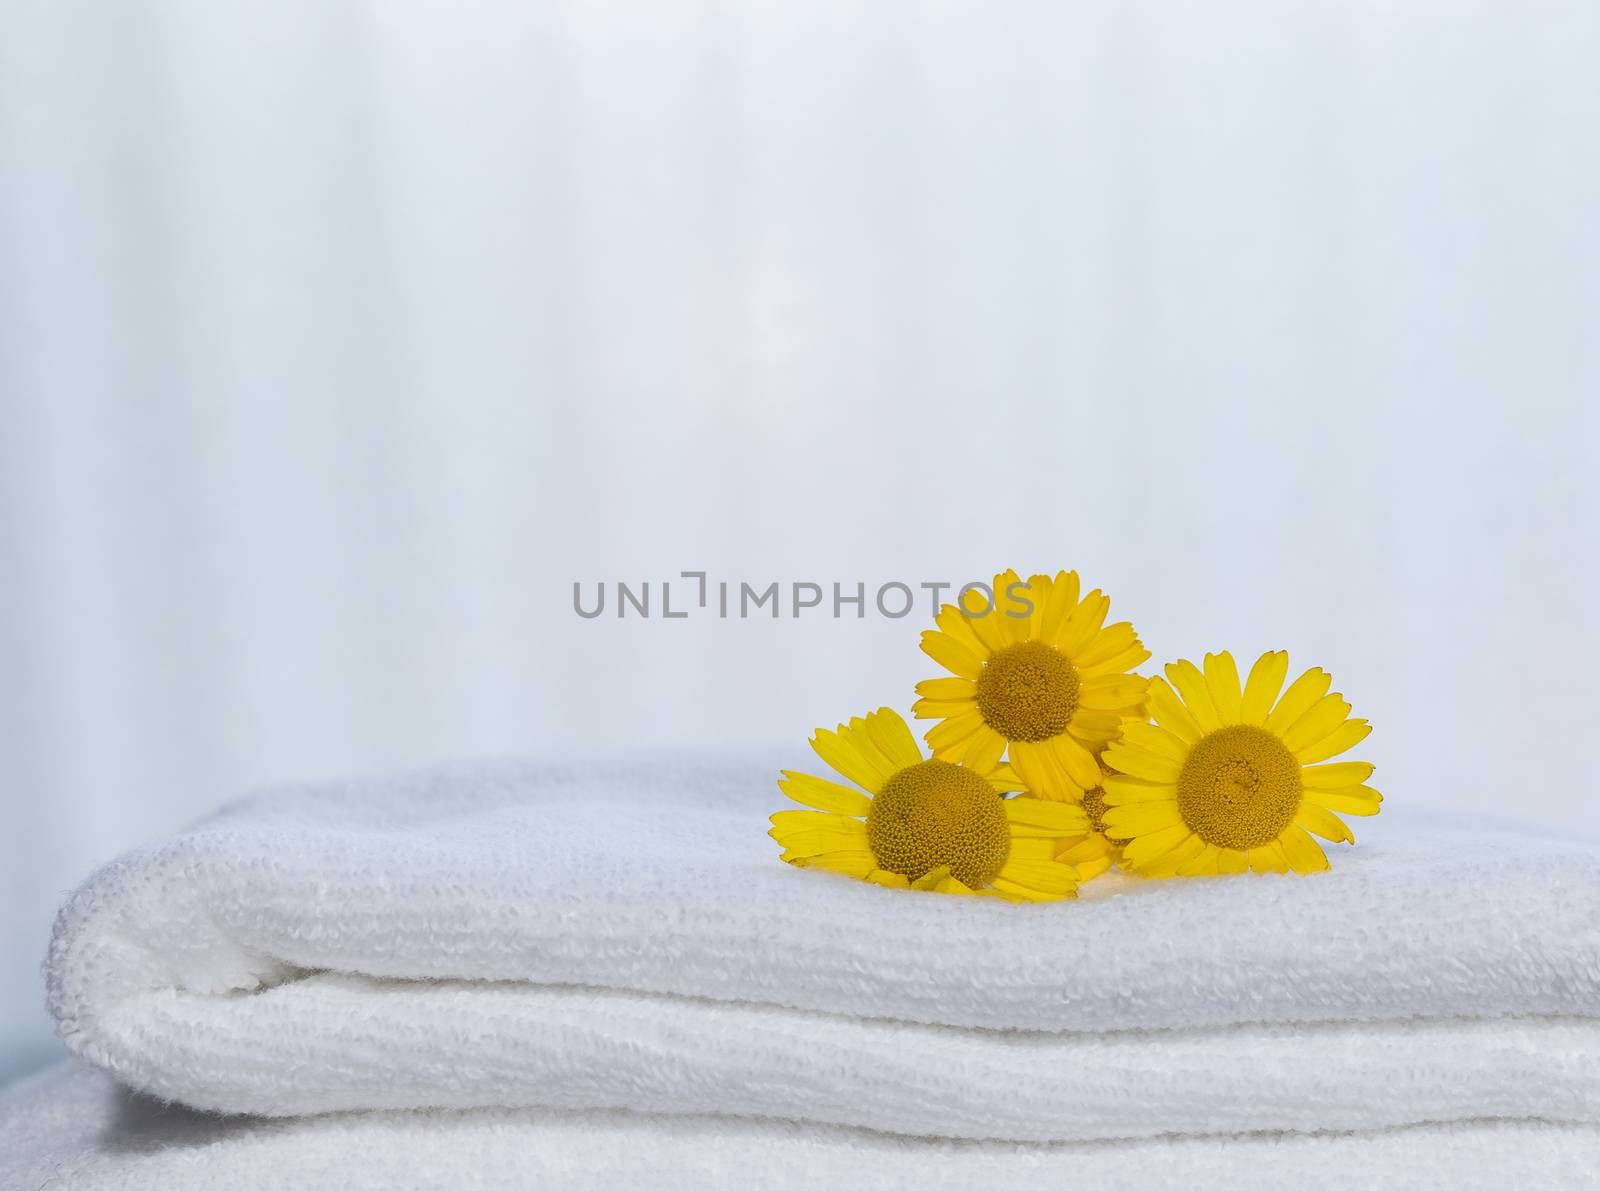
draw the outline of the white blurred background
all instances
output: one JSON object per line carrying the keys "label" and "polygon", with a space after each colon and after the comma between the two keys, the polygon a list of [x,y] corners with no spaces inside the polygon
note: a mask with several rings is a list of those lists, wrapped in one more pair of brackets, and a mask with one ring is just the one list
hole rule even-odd
{"label": "white blurred background", "polygon": [[694,568],[731,581],[922,582],[1076,565],[1164,660],[1223,646],[1323,665],[1377,730],[1365,750],[1391,803],[1463,808],[1593,833],[1600,815],[1584,743],[1599,717],[1595,615],[1600,294],[1600,9],[1589,3],[650,3],[0,3],[0,1079],[53,1054],[38,971],[55,905],[91,868],[257,784],[484,754],[747,741],[799,744],[812,727],[885,702],[905,708],[933,666],[916,650],[926,611],[907,619],[579,620],[572,582],[663,580]]}

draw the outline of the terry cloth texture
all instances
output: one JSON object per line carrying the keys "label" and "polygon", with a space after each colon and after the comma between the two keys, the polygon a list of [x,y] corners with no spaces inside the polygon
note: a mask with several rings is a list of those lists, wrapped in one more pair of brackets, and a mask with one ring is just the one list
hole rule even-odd
{"label": "terry cloth texture", "polygon": [[544,1110],[373,1112],[280,1120],[209,1116],[135,1096],[91,1068],[69,1061],[0,1095],[0,1187],[39,1191],[279,1191],[285,1188],[354,1191],[615,1191],[626,1188],[828,1191],[869,1186],[879,1191],[968,1191],[975,1187],[1133,1191],[1226,1187],[1233,1191],[1389,1187],[1445,1191],[1534,1186],[1544,1191],[1591,1187],[1600,1162],[1600,1127],[1526,1122],[1473,1122],[1357,1134],[1219,1136],[1112,1143],[1009,1144],[911,1139],[855,1130],[716,1117],[647,1117],[618,1112],[561,1113]]}
{"label": "terry cloth texture", "polygon": [[337,1110],[507,1107],[736,1115],[869,1128],[894,1134],[1046,1142],[1269,1130],[1365,1130],[1483,1118],[1600,1122],[1600,851],[1592,845],[1386,814],[1323,875],[1175,881],[1104,880],[1085,887],[1083,901],[1031,906],[907,893],[779,864],[764,819],[781,805],[774,758],[673,754],[578,762],[448,767],[402,778],[283,789],[244,800],[174,840],[129,856],[95,875],[63,910],[49,956],[50,1004],[69,1047],[135,1089],[202,1109],[280,1117]]}

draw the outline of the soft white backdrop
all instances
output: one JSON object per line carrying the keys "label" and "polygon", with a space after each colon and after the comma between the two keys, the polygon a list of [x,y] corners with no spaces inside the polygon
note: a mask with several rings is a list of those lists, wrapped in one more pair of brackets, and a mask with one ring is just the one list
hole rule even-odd
{"label": "soft white backdrop", "polygon": [[1367,751],[1392,802],[1471,808],[1586,832],[1600,827],[1586,744],[1597,719],[1595,412],[1600,380],[1600,7],[1574,3],[577,4],[124,3],[0,3],[0,775],[0,1078],[51,1053],[37,970],[55,903],[92,867],[258,783],[476,754],[801,738],[811,727],[881,703],[909,704],[923,620],[580,621],[570,610],[573,580],[660,580],[694,568],[736,581],[920,582],[1071,565],[1108,590],[1162,660],[1223,645],[1324,664],[1377,729]]}

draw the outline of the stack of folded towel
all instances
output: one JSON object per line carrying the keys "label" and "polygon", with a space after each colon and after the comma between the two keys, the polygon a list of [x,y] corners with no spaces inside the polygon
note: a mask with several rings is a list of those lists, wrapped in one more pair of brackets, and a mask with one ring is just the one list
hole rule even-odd
{"label": "stack of folded towel", "polygon": [[451,767],[393,780],[291,788],[247,798],[176,839],[125,858],[95,875],[63,909],[47,966],[51,1008],[76,1059],[15,1088],[0,1101],[0,1186],[11,1188],[750,1186],[1274,1186],[1585,1184],[1600,1161],[1600,847],[1388,812],[1326,875],[1172,881],[1104,878],[1075,902],[1026,906],[892,890],[779,863],[764,830],[778,799],[773,758],[671,754],[557,764]]}

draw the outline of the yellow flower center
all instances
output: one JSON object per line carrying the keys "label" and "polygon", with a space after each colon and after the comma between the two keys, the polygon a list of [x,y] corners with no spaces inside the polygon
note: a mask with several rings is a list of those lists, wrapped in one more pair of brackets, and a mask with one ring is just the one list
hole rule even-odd
{"label": "yellow flower center", "polygon": [[1103,817],[1107,808],[1105,800],[1105,791],[1103,786],[1095,786],[1084,792],[1083,806],[1093,831],[1103,833],[1104,829]]}
{"label": "yellow flower center", "polygon": [[976,684],[976,704],[986,724],[1009,741],[1035,742],[1048,739],[1065,731],[1078,704],[1081,684],[1076,669],[1064,654],[1043,642],[1031,640],[1010,645],[996,652],[985,664]]}
{"label": "yellow flower center", "polygon": [[[1102,783],[1085,791],[1083,805],[1093,831],[1104,833],[1104,816],[1107,806],[1105,799],[1105,790]],[[1103,754],[1096,754],[1096,760],[1102,779],[1113,771],[1107,766]]]}
{"label": "yellow flower center", "polygon": [[1178,810],[1187,826],[1209,844],[1234,849],[1258,847],[1275,840],[1293,821],[1301,802],[1300,766],[1292,752],[1272,733],[1252,725],[1234,725],[1209,733],[1193,746],[1179,773],[1177,785]]}
{"label": "yellow flower center", "polygon": [[934,869],[947,864],[955,878],[976,890],[999,873],[1010,852],[1010,829],[1002,800],[986,780],[970,769],[934,759],[902,768],[891,776],[873,798],[866,824],[869,845],[879,868],[917,880]]}

